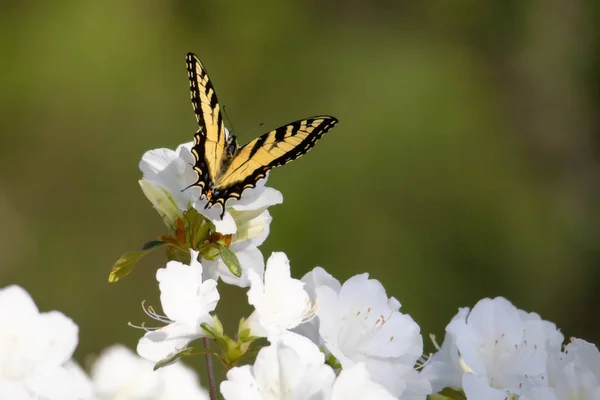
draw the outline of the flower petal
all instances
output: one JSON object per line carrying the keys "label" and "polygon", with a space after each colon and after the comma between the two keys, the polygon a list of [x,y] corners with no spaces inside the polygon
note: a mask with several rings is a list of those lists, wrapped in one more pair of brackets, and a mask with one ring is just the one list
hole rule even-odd
{"label": "flower petal", "polygon": [[357,399],[390,400],[397,398],[386,390],[385,387],[373,381],[366,367],[362,362],[346,369],[343,369],[333,385],[332,396],[332,400],[336,400]]}
{"label": "flower petal", "polygon": [[185,348],[189,342],[205,335],[203,330],[198,326],[175,322],[162,328],[147,332],[139,341],[137,347],[137,351],[140,356],[153,362],[157,362],[168,357]]}
{"label": "flower petal", "polygon": [[[189,266],[176,261],[170,261],[165,268],[158,269],[156,274],[161,294],[161,302],[163,310],[170,320],[185,322],[198,325],[202,322],[207,322],[211,320],[209,313],[215,310],[219,297],[217,289],[217,282],[211,278],[203,282],[202,271],[202,265],[196,261]],[[194,253],[192,253],[192,261],[194,258]]]}
{"label": "flower petal", "polygon": [[220,257],[219,257],[214,260],[207,260],[203,261],[205,271],[204,276],[205,279],[209,277],[216,279],[220,278],[225,283],[241,287],[248,287],[250,283],[248,276],[248,271],[252,270],[257,274],[262,277],[265,267],[264,258],[260,250],[255,247],[250,247],[236,253],[242,269],[242,276],[239,278],[233,275]]}

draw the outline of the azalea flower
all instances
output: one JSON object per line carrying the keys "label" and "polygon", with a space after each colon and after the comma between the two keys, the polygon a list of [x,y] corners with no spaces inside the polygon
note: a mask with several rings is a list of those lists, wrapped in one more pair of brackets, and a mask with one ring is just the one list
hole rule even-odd
{"label": "azalea flower", "polygon": [[389,392],[402,398],[413,397],[423,399],[431,392],[429,384],[413,367],[422,354],[423,347],[419,327],[410,316],[399,312],[400,304],[395,298],[388,298],[384,288],[379,281],[368,278],[368,274],[355,275],[342,285],[321,271],[317,269],[313,275],[314,281],[322,283],[314,288],[318,308],[319,334],[325,347],[338,361],[344,369],[351,367],[360,362],[364,363],[373,380],[384,385]]}
{"label": "azalea flower", "polygon": [[201,191],[199,187],[191,186],[197,181],[197,174],[193,169],[195,160],[190,150],[194,142],[179,145],[175,151],[163,148],[149,151],[144,154],[139,166],[144,175],[140,183],[146,195],[162,215],[166,212],[175,212],[171,206],[163,206],[162,211],[157,206],[155,194],[160,189],[171,201],[171,205],[185,211],[192,207],[214,224],[217,232],[223,234],[234,234],[237,230],[237,222],[232,214],[231,210],[242,211],[263,211],[269,206],[282,203],[283,199],[281,193],[273,188],[265,187],[266,177],[258,182],[256,187],[245,190],[239,200],[231,199],[227,201],[225,212],[222,219],[220,206],[205,208],[207,200],[200,200]]}
{"label": "azalea flower", "polygon": [[221,393],[226,400],[282,400],[325,399],[329,398],[335,375],[331,367],[324,364],[324,354],[308,339],[292,333],[288,333],[278,337],[277,341],[269,346],[261,349],[256,358],[255,364],[232,368],[227,374],[227,380],[223,381],[220,386]]}
{"label": "azalea flower", "polygon": [[388,392],[384,386],[373,381],[364,363],[359,363],[342,370],[336,379],[333,386],[331,400],[348,400],[353,399],[360,400],[364,399],[379,400],[392,400],[397,398]]}
{"label": "azalea flower", "polygon": [[591,400],[600,399],[600,353],[595,345],[580,339],[573,339],[565,348],[563,352],[551,354],[548,363],[548,370],[549,384],[554,388],[559,399],[574,399]]}
{"label": "azalea flower", "polygon": [[[304,275],[301,280],[304,284],[304,288],[309,295],[312,303],[318,308],[316,289],[321,286],[326,286],[332,288],[335,292],[339,292],[341,288],[341,283],[324,269],[320,267],[316,267]],[[293,329],[293,331],[308,338],[321,348],[324,345],[323,340],[319,332],[320,325],[319,322],[319,318],[312,318]]]}
{"label": "azalea flower", "polygon": [[139,340],[137,348],[138,354],[147,359],[156,362],[166,358],[185,348],[192,341],[205,335],[201,327],[201,323],[212,324],[213,319],[210,314],[216,307],[219,297],[216,281],[212,279],[202,280],[203,269],[202,264],[197,261],[198,252],[191,250],[191,262],[189,266],[176,261],[169,261],[166,267],[158,270],[156,276],[161,293],[160,298],[163,311],[165,315],[159,315],[151,311],[147,311],[148,315],[158,321],[168,325],[157,328],[145,328],[148,332]]}
{"label": "azalea flower", "polygon": [[303,322],[313,318],[315,310],[308,294],[303,288],[304,283],[299,280],[291,278],[290,263],[284,252],[274,252],[268,260],[264,278],[251,270],[249,274],[251,286],[248,292],[248,302],[255,307],[255,311],[249,319],[249,324],[254,335],[267,337],[271,341],[284,332],[297,326]]}
{"label": "azalea flower", "polygon": [[130,350],[122,345],[113,345],[103,351],[92,367],[91,376],[94,386],[97,400],[125,399],[130,400],[172,400],[176,399],[195,400],[207,400],[209,397],[206,391],[200,387],[196,373],[182,363],[178,363],[164,367],[156,371],[153,370],[153,363],[137,356]]}
{"label": "azalea flower", "polygon": [[78,343],[78,327],[71,319],[57,311],[44,312],[40,313],[30,295],[21,287],[15,285],[0,289],[0,399],[23,400],[33,399],[52,400],[75,400],[87,398],[90,392],[73,369],[70,360]]}
{"label": "azalea flower", "polygon": [[220,256],[212,260],[203,260],[204,270],[204,279],[222,280],[226,283],[242,287],[250,286],[249,271],[252,271],[259,276],[263,276],[265,265],[264,258],[262,252],[257,248],[265,241],[269,234],[269,229],[272,218],[268,210],[260,210],[246,211],[230,210],[237,224],[237,231],[230,238],[229,250],[235,253],[240,263],[241,269],[241,276],[237,277],[232,274],[230,270]]}
{"label": "azalea flower", "polygon": [[75,360],[71,359],[71,360],[64,364],[65,369],[72,375],[73,379],[74,390],[75,390],[79,399],[93,399],[95,400],[93,384],[91,380],[87,374]]}
{"label": "azalea flower", "polygon": [[[563,398],[558,399],[555,389],[550,387],[531,387],[530,389],[525,391],[525,392],[517,398],[520,400],[563,400]],[[571,398],[564,398],[564,400],[571,400]],[[585,398],[580,398],[583,399],[588,400]],[[593,398],[594,399],[598,399],[597,398]],[[588,398],[591,400],[592,398]]]}
{"label": "azalea flower", "polygon": [[[436,343],[438,351],[430,357],[429,357],[421,374],[431,382],[433,392],[438,392],[447,387],[458,389],[462,389],[462,378],[466,368],[463,370],[462,360],[456,346],[456,339],[452,333],[447,330],[443,343],[440,348]],[[460,308],[458,313],[453,318],[449,326],[456,321],[465,321],[469,312],[469,308]]]}
{"label": "azalea flower", "polygon": [[431,364],[426,365],[423,371],[423,375],[430,378],[435,391],[448,384],[463,389],[468,398],[505,398],[512,394],[519,394],[535,387],[546,387],[548,382],[547,371],[548,354],[559,351],[563,337],[552,323],[542,320],[539,315],[519,310],[507,300],[501,297],[493,299],[484,299],[478,302],[472,310],[462,309],[446,328],[447,336],[444,347],[432,359]]}

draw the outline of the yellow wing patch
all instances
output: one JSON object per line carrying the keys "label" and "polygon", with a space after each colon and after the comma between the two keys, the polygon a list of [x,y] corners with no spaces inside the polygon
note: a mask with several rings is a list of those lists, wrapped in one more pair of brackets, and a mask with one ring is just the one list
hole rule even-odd
{"label": "yellow wing patch", "polygon": [[195,136],[195,145],[191,151],[197,160],[203,159],[201,165],[197,164],[195,168],[199,175],[213,180],[220,172],[226,153],[227,141],[224,124],[219,103],[214,88],[202,63],[194,54],[188,53],[186,60],[192,104],[199,128]]}
{"label": "yellow wing patch", "polygon": [[267,171],[276,167],[281,166],[302,156],[312,148],[318,139],[330,129],[334,127],[337,122],[335,118],[328,116],[319,116],[294,122],[271,131],[250,142],[237,152],[223,174],[215,183],[215,189],[221,189],[241,183],[244,183],[245,188],[255,186],[256,181],[265,176]]}

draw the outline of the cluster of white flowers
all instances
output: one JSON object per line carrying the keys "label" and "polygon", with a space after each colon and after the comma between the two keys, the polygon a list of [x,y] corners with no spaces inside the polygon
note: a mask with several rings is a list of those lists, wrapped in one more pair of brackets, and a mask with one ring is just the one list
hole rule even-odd
{"label": "cluster of white flowers", "polygon": [[154,363],[140,357],[122,345],[114,345],[102,352],[91,367],[90,375],[86,374],[71,357],[78,343],[78,327],[73,321],[58,311],[40,313],[31,297],[22,287],[13,285],[0,289],[0,400],[172,400],[180,399],[199,400],[209,400],[206,390],[200,387],[196,373],[179,362],[153,372]]}
{"label": "cluster of white flowers", "polygon": [[[470,310],[463,307],[447,326],[445,338],[438,352],[429,357],[423,355],[423,341],[419,326],[409,315],[402,313],[400,301],[388,295],[382,284],[364,272],[342,283],[319,266],[300,279],[293,278],[286,253],[274,252],[265,263],[259,247],[268,235],[271,218],[267,207],[283,202],[279,192],[262,184],[245,192],[240,200],[228,202],[222,221],[219,210],[205,209],[206,201],[200,201],[197,187],[181,191],[196,180],[189,143],[174,150],[162,149],[146,152],[139,167],[145,173],[140,185],[169,228],[169,235],[156,242],[167,247],[170,261],[156,272],[162,310],[159,314],[152,306],[143,309],[154,322],[138,341],[137,354],[118,344],[103,351],[86,373],[71,359],[78,342],[78,325],[59,312],[40,313],[26,291],[14,285],[0,290],[0,399],[83,400],[189,400],[214,398],[217,389],[225,400],[328,399],[391,399],[424,400],[431,396],[440,399],[600,400],[600,354],[594,345],[576,338],[563,348],[564,337],[554,325],[535,314],[519,310],[505,298],[483,299]],[[233,339],[225,333],[215,311],[220,300],[219,284],[231,284],[247,289],[247,298],[254,311],[242,320]],[[195,372],[184,365],[180,359],[201,354],[217,357],[225,367],[226,379],[219,383],[205,382],[209,390],[201,389]],[[138,254],[115,264],[115,270],[121,269]],[[216,351],[205,348],[206,341],[221,348]]]}
{"label": "cluster of white flowers", "polygon": [[430,381],[434,392],[447,387],[463,390],[468,399],[479,399],[502,400],[513,398],[528,400],[563,400],[580,399],[585,400],[600,399],[600,354],[596,346],[579,339],[574,339],[561,350],[564,337],[553,323],[541,319],[539,315],[520,310],[503,297],[492,299],[486,298],[478,302],[472,310],[462,308],[447,326],[445,339],[439,351],[429,359],[421,374]]}

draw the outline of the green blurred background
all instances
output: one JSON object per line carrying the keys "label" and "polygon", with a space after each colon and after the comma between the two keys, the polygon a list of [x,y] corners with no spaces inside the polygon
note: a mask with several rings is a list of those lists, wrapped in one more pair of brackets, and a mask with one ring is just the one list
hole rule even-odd
{"label": "green blurred background", "polygon": [[[80,325],[79,361],[117,341],[133,346],[142,333],[127,326],[145,319],[139,304],[144,299],[158,306],[158,290],[153,274],[165,261],[164,253],[151,256],[126,280],[110,286],[106,281],[111,264],[121,255],[166,232],[162,222],[140,190],[138,163],[144,151],[190,141],[197,127],[190,104],[184,57],[191,50],[204,61],[241,142],[249,141],[262,132],[302,117],[323,113],[337,116],[341,122],[308,156],[272,173],[269,184],[284,193],[284,204],[272,208],[271,235],[261,249],[266,256],[276,249],[287,252],[297,277],[320,264],[342,281],[365,270],[384,283],[389,295],[397,297],[426,333],[443,334],[444,327],[460,306],[471,306],[482,297],[503,295],[520,307],[557,323],[566,335],[600,342],[598,315],[600,246],[597,224],[599,215],[600,11],[596,2],[563,0],[365,1],[88,1],[12,1],[0,3],[0,116],[0,287],[17,282],[30,292],[42,310],[60,309]],[[244,312],[244,291],[224,287],[219,313],[231,326]]]}

